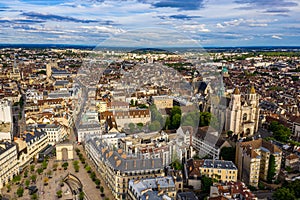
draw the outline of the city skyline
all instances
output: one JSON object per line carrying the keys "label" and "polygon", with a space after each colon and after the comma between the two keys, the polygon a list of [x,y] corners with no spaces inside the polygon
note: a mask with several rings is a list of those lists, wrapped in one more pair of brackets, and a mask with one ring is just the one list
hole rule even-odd
{"label": "city skyline", "polygon": [[[152,46],[192,46],[221,46],[300,46],[299,19],[300,7],[298,1],[288,0],[262,1],[250,0],[218,1],[214,0],[204,1],[193,1],[161,0],[157,1],[143,0],[122,1],[94,0],[85,1],[77,0],[56,0],[52,1],[15,0],[8,2],[0,3],[0,26],[1,44],[68,44],[95,45],[108,44],[115,39],[131,37],[135,41],[144,42],[144,38],[152,38],[156,43],[145,43]],[[155,38],[154,34],[127,34],[131,33],[144,33],[149,30],[160,37]],[[122,46],[132,44],[131,40],[121,41]]]}

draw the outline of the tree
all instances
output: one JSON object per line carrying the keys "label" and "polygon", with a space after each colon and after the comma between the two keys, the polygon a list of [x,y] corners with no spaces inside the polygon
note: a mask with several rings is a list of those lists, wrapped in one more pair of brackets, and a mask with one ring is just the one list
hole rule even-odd
{"label": "tree", "polygon": [[170,164],[171,166],[172,167],[176,170],[182,170],[183,168],[183,166],[179,160],[178,159],[174,161]]}
{"label": "tree", "polygon": [[132,98],[130,101],[130,105],[133,106],[134,106],[134,100]]}
{"label": "tree", "polygon": [[35,192],[33,195],[32,193],[31,199],[34,200],[38,199],[38,196]]}
{"label": "tree", "polygon": [[209,126],[211,119],[211,113],[207,112],[200,112],[199,123],[199,127],[208,126]]}
{"label": "tree", "polygon": [[99,187],[101,183],[102,182],[98,179],[96,179],[95,182],[97,188],[99,188]]}
{"label": "tree", "polygon": [[58,190],[56,193],[57,197],[60,198],[62,197],[62,190]]}
{"label": "tree", "polygon": [[293,190],[292,190],[288,188],[282,187],[283,188],[279,188],[274,192],[273,197],[276,200],[283,200],[292,199],[290,200],[296,199],[296,197]]}
{"label": "tree", "polygon": [[290,129],[281,124],[280,124],[276,121],[272,121],[274,122],[271,122],[269,126],[269,130],[273,132],[273,137],[277,140],[282,142],[286,142],[288,141],[291,134]]}
{"label": "tree", "polygon": [[229,160],[230,161],[235,162],[235,150],[236,152],[235,148],[231,147],[223,147],[220,152],[220,157],[225,160]]}
{"label": "tree", "polygon": [[62,166],[64,169],[65,171],[68,167],[68,162],[64,162],[62,165]]}
{"label": "tree", "polygon": [[56,164],[55,162],[52,167],[54,171],[56,171],[58,166],[57,162]]}
{"label": "tree", "polygon": [[15,183],[19,183],[21,180],[21,176],[19,175],[13,177],[13,182]]}
{"label": "tree", "polygon": [[32,175],[30,178],[32,182],[36,182],[37,175],[36,177],[36,175]]}
{"label": "tree", "polygon": [[30,168],[30,169],[32,173],[35,169],[35,165],[31,165]]}
{"label": "tree", "polygon": [[171,119],[171,127],[172,129],[176,129],[179,128],[181,120],[181,115],[177,113],[177,114],[174,115]]}
{"label": "tree", "polygon": [[42,174],[43,170],[43,168],[39,168],[38,167],[37,172],[39,175]]}
{"label": "tree", "polygon": [[129,128],[131,133],[133,133],[135,129],[135,124],[133,123],[129,123],[128,126]]}
{"label": "tree", "polygon": [[159,121],[156,121],[152,122],[149,126],[149,130],[152,131],[157,131],[161,129],[161,125]]}
{"label": "tree", "polygon": [[102,185],[100,188],[100,191],[103,195],[104,191],[104,187]]}
{"label": "tree", "polygon": [[85,195],[84,196],[84,192],[82,190],[79,194],[79,200],[83,200]]}
{"label": "tree", "polygon": [[142,129],[144,125],[142,124],[144,123],[139,122],[141,123],[137,123],[136,125],[140,131]]}
{"label": "tree", "polygon": [[19,187],[16,192],[18,197],[22,197],[24,192],[24,188],[23,187]]}
{"label": "tree", "polygon": [[26,169],[24,173],[24,178],[27,178],[28,176],[28,170]]}
{"label": "tree", "polygon": [[213,179],[206,176],[202,176],[201,181],[202,185],[201,186],[201,190],[206,193],[210,191],[210,188],[213,184]]}
{"label": "tree", "polygon": [[95,172],[91,172],[90,174],[90,178],[94,181],[96,180],[96,176]]}
{"label": "tree", "polygon": [[85,168],[88,173],[91,173],[91,168],[88,164]]}
{"label": "tree", "polygon": [[270,155],[269,160],[269,164],[267,176],[267,181],[270,183],[272,183],[273,180],[275,175],[276,175],[276,168],[275,157],[272,155]]}
{"label": "tree", "polygon": [[9,184],[7,184],[6,189],[7,187],[7,192],[10,192],[11,188],[11,185]]}
{"label": "tree", "polygon": [[170,128],[171,122],[170,118],[168,115],[165,120],[165,124],[164,129],[167,130]]}
{"label": "tree", "polygon": [[48,164],[46,160],[44,160],[42,164],[42,168],[45,169],[46,169]]}
{"label": "tree", "polygon": [[26,178],[25,183],[26,188],[28,188],[30,184],[30,180],[28,178],[27,180]]}

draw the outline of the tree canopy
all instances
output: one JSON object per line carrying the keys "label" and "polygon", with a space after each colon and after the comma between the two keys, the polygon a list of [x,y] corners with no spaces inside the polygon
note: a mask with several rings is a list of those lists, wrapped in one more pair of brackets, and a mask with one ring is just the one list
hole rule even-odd
{"label": "tree canopy", "polygon": [[276,121],[272,121],[274,122],[271,122],[269,126],[269,130],[273,132],[273,137],[277,140],[282,142],[286,142],[288,141],[291,134],[291,133],[290,129],[281,124]]}

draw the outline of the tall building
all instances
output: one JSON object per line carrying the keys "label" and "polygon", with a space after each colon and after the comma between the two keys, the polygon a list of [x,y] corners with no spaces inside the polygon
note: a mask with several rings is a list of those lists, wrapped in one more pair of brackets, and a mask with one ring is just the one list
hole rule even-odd
{"label": "tall building", "polygon": [[226,110],[225,126],[225,130],[231,130],[235,134],[241,134],[242,136],[246,136],[253,135],[258,130],[259,114],[259,97],[255,90],[253,85],[248,93],[249,94],[241,95],[239,88],[235,88],[231,96],[229,105]]}
{"label": "tall building", "polygon": [[232,161],[216,160],[209,159],[199,160],[189,159],[191,160],[188,160],[186,165],[186,169],[185,169],[188,176],[188,184],[194,186],[194,189],[199,189],[201,182],[200,184],[200,179],[202,176],[206,176],[212,178],[214,178],[221,182],[237,181],[238,170],[234,163]]}
{"label": "tall building", "polygon": [[264,140],[260,138],[252,141],[242,142],[237,143],[236,148],[236,157],[235,161],[239,171],[238,176],[239,180],[241,180],[247,184],[256,187],[258,186],[259,179],[267,180],[268,171],[269,167],[269,163],[271,155],[275,157],[275,173],[276,173],[274,178],[277,178],[280,171],[281,166],[282,152],[276,145]]}
{"label": "tall building", "polygon": [[12,107],[10,101],[6,100],[1,100],[0,103],[0,141],[11,141],[13,136],[13,122],[12,111]]}
{"label": "tall building", "polygon": [[127,199],[128,185],[129,181],[133,179],[134,180],[155,177],[164,175],[164,168],[161,158],[156,158],[144,159],[139,157],[129,156],[120,149],[116,151],[113,151],[107,147],[107,146],[102,140],[100,136],[94,135],[88,135],[85,142],[85,149],[88,156],[92,161],[95,165],[97,171],[99,171],[114,196],[115,199],[119,200],[123,199]]}
{"label": "tall building", "polygon": [[6,142],[1,142],[0,145],[0,189],[3,188],[5,184],[6,184],[13,179],[13,177],[19,173],[19,166],[18,161],[17,148],[15,144]]}
{"label": "tall building", "polygon": [[156,177],[143,179],[133,180],[133,179],[129,181],[128,195],[128,199],[131,200],[156,200],[173,199],[175,198],[176,192],[175,184],[173,179],[170,175],[166,177]]}

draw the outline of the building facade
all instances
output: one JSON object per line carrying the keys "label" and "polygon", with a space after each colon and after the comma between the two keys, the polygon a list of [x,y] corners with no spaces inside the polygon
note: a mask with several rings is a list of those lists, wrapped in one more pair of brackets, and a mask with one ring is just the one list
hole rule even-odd
{"label": "building facade", "polygon": [[235,88],[231,96],[229,105],[226,110],[225,125],[225,130],[231,130],[235,134],[241,134],[241,136],[246,137],[254,134],[258,130],[259,114],[259,97],[255,90],[253,85],[250,90],[247,94],[241,95],[241,94],[238,88]]}
{"label": "building facade", "polygon": [[13,179],[13,177],[19,173],[19,168],[17,151],[17,147],[15,144],[6,142],[2,142],[1,144],[0,142],[0,188],[1,190],[4,186],[6,184]]}
{"label": "building facade", "polygon": [[274,155],[275,161],[275,174],[274,179],[277,178],[281,168],[282,152],[276,145],[264,140],[260,138],[259,139],[251,141],[237,143],[236,148],[236,157],[235,162],[238,167],[239,171],[238,178],[247,184],[252,186],[257,187],[260,179],[267,180],[270,157]]}
{"label": "building facade", "polygon": [[108,148],[105,143],[103,143],[100,137],[96,135],[91,135],[86,138],[85,145],[85,149],[88,156],[92,161],[94,163],[97,170],[103,176],[105,181],[115,198],[118,200],[127,198],[128,186],[129,181],[133,179],[134,180],[145,178],[157,177],[158,176],[163,176],[164,173],[163,166],[161,159],[159,158],[144,159],[139,157],[128,156],[120,149],[116,151],[113,151]]}

